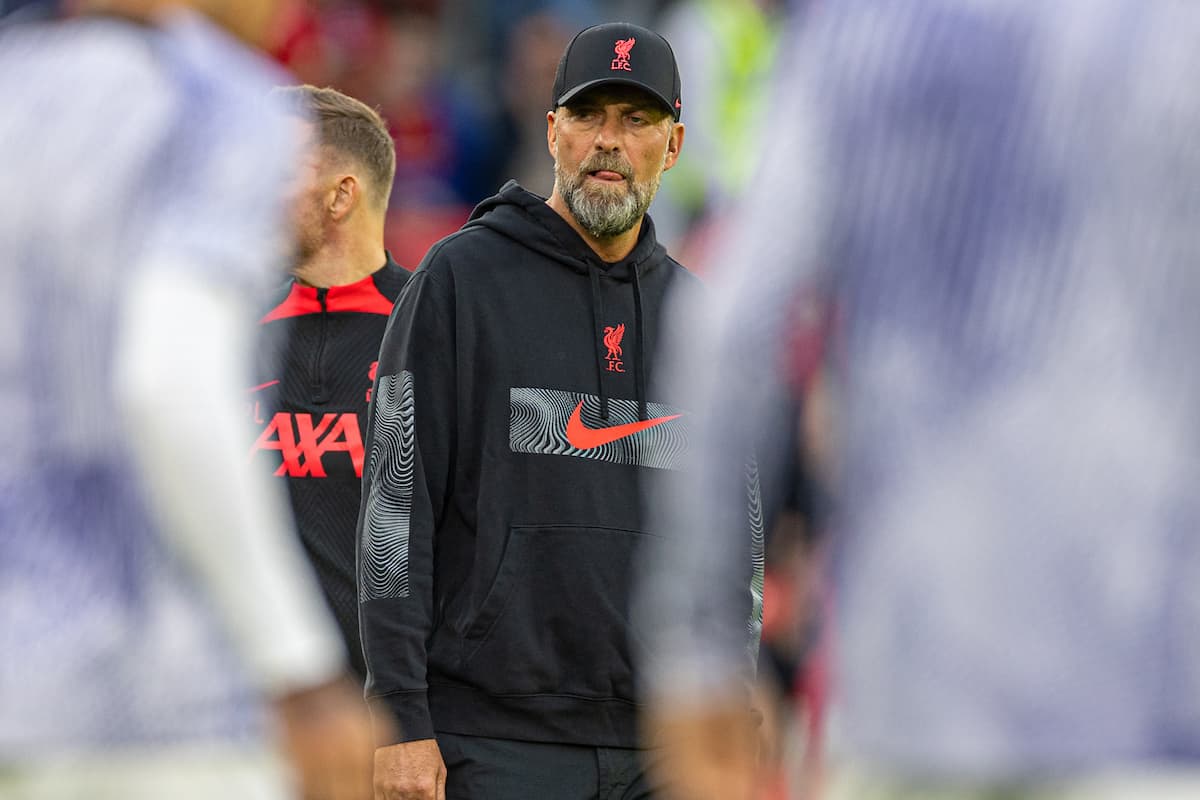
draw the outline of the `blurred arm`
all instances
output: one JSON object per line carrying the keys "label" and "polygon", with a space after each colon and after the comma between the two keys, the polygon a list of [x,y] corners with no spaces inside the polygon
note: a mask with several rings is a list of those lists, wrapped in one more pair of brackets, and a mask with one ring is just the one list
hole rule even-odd
{"label": "blurred arm", "polygon": [[119,348],[115,381],[127,413],[132,442],[165,534],[203,583],[259,684],[273,695],[326,682],[343,670],[343,650],[292,528],[280,485],[249,465],[246,443],[252,440],[241,401],[249,375],[248,354],[252,352],[252,316],[247,297],[200,279],[188,269],[146,270],[133,278]]}
{"label": "blurred arm", "polygon": [[757,452],[760,473],[772,476],[795,439],[776,425],[788,397],[791,333],[809,303],[819,299],[825,217],[821,202],[821,161],[813,124],[817,115],[792,72],[779,82],[771,134],[757,173],[720,246],[707,292],[672,296],[663,356],[659,359],[669,396],[686,398],[692,409],[691,454],[688,468],[671,477],[665,501],[650,509],[664,535],[639,590],[638,607],[649,645],[643,671],[643,689],[647,705],[646,736],[662,748],[658,771],[668,798],[752,798],[758,773],[757,731],[749,712],[754,663],[748,649],[746,574],[750,548],[745,523],[747,472],[741,457],[751,442],[767,445]]}

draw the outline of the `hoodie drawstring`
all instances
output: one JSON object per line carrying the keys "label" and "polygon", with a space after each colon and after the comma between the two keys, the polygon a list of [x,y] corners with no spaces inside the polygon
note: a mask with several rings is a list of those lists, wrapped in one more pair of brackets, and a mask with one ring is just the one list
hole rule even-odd
{"label": "hoodie drawstring", "polygon": [[643,421],[647,419],[647,406],[644,367],[644,347],[642,297],[640,285],[638,264],[634,263],[632,270],[632,285],[634,296],[635,357],[635,388],[638,405],[638,420]]}
{"label": "hoodie drawstring", "polygon": [[[603,342],[602,313],[602,300],[599,282],[599,268],[589,262],[588,269],[591,284],[593,328],[600,341]],[[598,388],[598,393],[600,401],[600,417],[605,420],[609,418],[608,407],[608,399],[604,383],[604,367],[602,355],[597,347],[596,354],[596,361]]]}

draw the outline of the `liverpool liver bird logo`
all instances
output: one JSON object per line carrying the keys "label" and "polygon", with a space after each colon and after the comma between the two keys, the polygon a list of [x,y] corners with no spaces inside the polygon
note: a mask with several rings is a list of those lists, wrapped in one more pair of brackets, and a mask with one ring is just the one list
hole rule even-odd
{"label": "liverpool liver bird logo", "polygon": [[625,331],[625,324],[621,323],[617,327],[605,326],[604,331],[603,342],[607,349],[606,359],[608,366],[608,371],[619,372],[624,372],[622,357],[623,353],[621,344]]}
{"label": "liverpool liver bird logo", "polygon": [[614,46],[616,57],[611,63],[611,70],[617,70],[632,71],[630,65],[630,52],[636,42],[636,38],[632,37],[628,39],[616,41]]}
{"label": "liverpool liver bird logo", "polygon": [[625,331],[625,325],[622,323],[615,327],[609,326],[604,327],[604,333],[603,342],[608,350],[606,358],[607,360],[621,359],[623,354],[621,344]]}

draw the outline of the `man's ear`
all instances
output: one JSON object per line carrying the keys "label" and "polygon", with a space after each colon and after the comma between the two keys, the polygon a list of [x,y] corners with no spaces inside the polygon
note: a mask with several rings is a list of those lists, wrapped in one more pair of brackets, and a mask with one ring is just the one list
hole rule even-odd
{"label": "man's ear", "polygon": [[664,172],[674,166],[677,161],[681,151],[684,138],[685,128],[683,123],[672,123],[672,128],[668,138],[666,155],[664,163]]}
{"label": "man's ear", "polygon": [[362,198],[362,186],[354,175],[348,174],[341,176],[333,191],[329,207],[329,212],[334,221],[340,221],[352,211]]}
{"label": "man's ear", "polygon": [[553,158],[557,158],[557,136],[555,126],[555,122],[556,118],[555,111],[547,112],[547,141],[548,149]]}

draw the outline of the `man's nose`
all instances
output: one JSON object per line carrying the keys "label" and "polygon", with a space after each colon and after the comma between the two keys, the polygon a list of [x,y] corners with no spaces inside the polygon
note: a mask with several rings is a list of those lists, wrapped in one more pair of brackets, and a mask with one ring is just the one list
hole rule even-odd
{"label": "man's nose", "polygon": [[621,114],[606,114],[602,123],[596,135],[595,144],[597,150],[610,151],[619,151],[622,133],[621,123]]}

